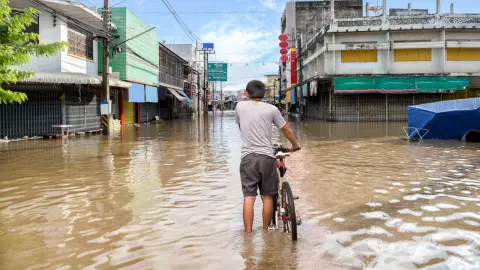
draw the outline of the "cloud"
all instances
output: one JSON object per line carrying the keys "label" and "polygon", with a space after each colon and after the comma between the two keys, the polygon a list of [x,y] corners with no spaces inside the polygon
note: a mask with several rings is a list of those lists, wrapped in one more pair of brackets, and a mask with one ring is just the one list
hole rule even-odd
{"label": "cloud", "polygon": [[276,7],[276,3],[275,0],[264,0],[263,3],[265,7],[273,9]]}
{"label": "cloud", "polygon": [[211,60],[223,61],[231,64],[229,67],[228,82],[223,85],[226,85],[225,90],[235,90],[244,89],[246,84],[249,80],[256,79],[264,80],[264,75],[277,72],[278,66],[272,62],[272,54],[277,47],[277,28],[272,26],[269,27],[265,26],[261,19],[247,16],[240,17],[231,17],[212,21],[200,30],[201,38],[204,42],[214,42],[216,55],[210,57]]}

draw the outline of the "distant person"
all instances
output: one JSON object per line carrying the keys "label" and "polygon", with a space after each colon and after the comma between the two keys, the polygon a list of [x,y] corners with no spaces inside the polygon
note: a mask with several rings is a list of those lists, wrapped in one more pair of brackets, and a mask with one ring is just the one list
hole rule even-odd
{"label": "distant person", "polygon": [[272,123],[281,130],[292,145],[291,151],[296,151],[301,149],[293,133],[287,124],[278,108],[272,105],[262,102],[266,91],[265,86],[261,81],[253,80],[248,83],[246,89],[248,96],[248,101],[239,102],[236,107],[236,120],[241,131],[242,145],[240,171],[242,187],[244,198],[243,216],[245,229],[245,232],[252,232],[254,216],[254,204],[257,194],[257,189],[259,189],[263,204],[263,228],[267,229],[272,219],[273,213],[273,196],[278,194],[279,185],[276,160],[271,139],[272,137]]}

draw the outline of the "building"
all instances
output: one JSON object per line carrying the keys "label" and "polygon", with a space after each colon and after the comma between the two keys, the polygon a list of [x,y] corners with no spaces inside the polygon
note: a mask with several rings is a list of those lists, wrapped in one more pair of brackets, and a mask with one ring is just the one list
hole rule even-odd
{"label": "building", "polygon": [[192,72],[189,79],[188,79],[191,84],[191,93],[189,96],[192,100],[194,110],[198,112],[204,110],[205,98],[205,94],[203,89],[205,82],[204,73],[204,62],[203,55],[197,51],[196,45],[190,44],[165,44],[166,47],[176,54],[182,58],[187,61],[192,70]]}
{"label": "building", "polygon": [[[290,88],[291,96],[297,97],[291,101],[304,110],[304,115],[332,121],[406,121],[408,105],[451,99],[462,98],[479,95],[474,85],[478,85],[480,73],[480,15],[455,14],[453,8],[450,13],[441,13],[438,0],[436,14],[429,14],[425,11],[408,9],[394,9],[380,15],[370,17],[368,12],[363,16],[344,18],[332,16],[328,23],[309,38],[301,40],[301,49],[297,49],[299,81],[298,85]],[[387,0],[382,0],[386,11]],[[338,14],[333,4],[333,13]]]}
{"label": "building", "polygon": [[[288,38],[289,61],[280,66],[281,79],[280,84],[283,91],[297,84],[298,80],[297,76],[296,49],[303,38],[305,40],[310,38],[316,33],[327,25],[331,19],[330,10],[331,3],[334,3],[336,18],[340,18],[361,17],[363,10],[362,0],[326,0],[324,1],[290,1],[286,3],[285,9],[280,24],[281,34],[286,34]],[[289,103],[291,102],[291,96],[287,90],[286,98]]]}
{"label": "building", "polygon": [[[103,18],[93,10],[87,8],[80,4],[61,1],[47,0],[38,0],[34,6],[31,1],[23,0],[10,1],[10,6],[14,14],[28,7],[34,7],[40,11],[36,24],[32,25],[27,31],[34,31],[41,36],[40,43],[48,43],[64,41],[68,42],[70,46],[69,50],[61,52],[54,56],[46,58],[34,58],[30,63],[17,68],[36,72],[34,76],[12,86],[13,90],[27,93],[28,101],[23,104],[0,104],[0,137],[18,138],[26,136],[30,137],[56,133],[52,125],[72,125],[71,131],[75,132],[80,131],[99,130],[101,126],[99,109],[102,78],[98,76],[98,39],[107,35],[103,30]],[[131,84],[112,79],[109,86],[113,89],[128,89]],[[113,23],[112,28],[118,28]]]}
{"label": "building", "polygon": [[266,93],[265,95],[266,101],[273,104],[276,100],[278,103],[279,91],[278,82],[279,78],[278,74],[271,74],[264,77],[266,77],[266,81],[265,85],[266,89]]}
{"label": "building", "polygon": [[191,87],[192,70],[187,61],[172,51],[162,43],[159,43],[159,64],[160,68],[159,75],[159,87],[161,111],[161,118],[170,120],[182,116],[191,114],[191,109],[192,101],[190,97],[192,89]]}
{"label": "building", "polygon": [[248,100],[248,95],[246,91],[247,90],[239,90],[241,91],[237,91],[237,101],[239,102]]}
{"label": "building", "polygon": [[[112,22],[118,27],[112,31],[116,38],[111,41],[112,48],[109,48],[113,55],[109,58],[112,72],[112,77],[116,77],[131,84],[131,88],[127,90],[117,91],[111,91],[112,109],[113,117],[121,120],[122,124],[142,123],[154,120],[158,113],[158,71],[159,73],[158,33],[147,24],[125,7],[115,7],[111,9]],[[98,68],[100,73],[102,73],[103,61],[103,47],[99,46],[99,55]]]}

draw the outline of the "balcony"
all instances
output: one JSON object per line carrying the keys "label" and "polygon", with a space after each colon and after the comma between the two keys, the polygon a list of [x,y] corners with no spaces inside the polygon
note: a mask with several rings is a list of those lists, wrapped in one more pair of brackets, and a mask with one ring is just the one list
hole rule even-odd
{"label": "balcony", "polygon": [[369,32],[367,31],[414,30],[441,29],[473,29],[480,28],[480,15],[476,14],[441,14],[439,15],[433,14],[427,15],[417,15],[413,16],[409,15],[403,16],[387,16],[384,22],[383,17],[368,17],[356,18],[336,19],[328,24],[323,28],[312,36],[306,38],[306,41],[302,45],[302,51],[310,49],[315,45],[316,41],[321,39],[321,37],[328,33]]}

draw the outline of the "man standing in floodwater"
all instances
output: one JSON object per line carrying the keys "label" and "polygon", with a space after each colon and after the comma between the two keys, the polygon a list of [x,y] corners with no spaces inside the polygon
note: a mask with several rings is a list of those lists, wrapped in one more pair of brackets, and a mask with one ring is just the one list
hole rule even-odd
{"label": "man standing in floodwater", "polygon": [[242,187],[244,198],[243,216],[245,229],[245,232],[252,232],[254,216],[254,204],[257,194],[257,189],[259,189],[263,205],[263,228],[267,229],[272,219],[273,213],[273,196],[277,194],[279,189],[279,185],[276,161],[272,144],[272,123],[281,130],[287,139],[291,142],[292,146],[291,150],[296,151],[301,149],[297,141],[295,136],[287,124],[278,108],[272,105],[262,102],[266,91],[264,83],[260,81],[254,80],[248,83],[246,89],[249,100],[237,103],[236,112],[236,120],[241,132],[242,143],[240,171]]}

